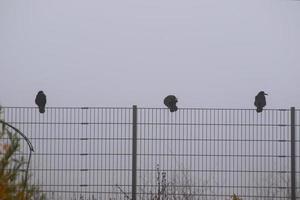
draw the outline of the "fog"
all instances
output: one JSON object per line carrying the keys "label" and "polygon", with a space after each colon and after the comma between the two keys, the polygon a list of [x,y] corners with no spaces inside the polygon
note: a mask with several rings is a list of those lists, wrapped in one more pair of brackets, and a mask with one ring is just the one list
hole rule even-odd
{"label": "fog", "polygon": [[[271,181],[277,183],[271,193],[289,184],[287,172],[290,167],[289,157],[290,151],[290,114],[288,110],[268,110],[258,115],[254,110],[254,96],[263,89],[268,95],[266,108],[300,108],[299,78],[300,66],[300,1],[286,0],[217,1],[205,0],[151,0],[71,1],[63,0],[29,1],[2,0],[0,6],[0,106],[32,107],[38,90],[43,90],[47,96],[46,114],[40,115],[36,109],[24,108],[4,108],[4,118],[25,133],[32,141],[35,150],[30,169],[34,174],[32,183],[38,183],[47,191],[65,190],[70,193],[56,193],[56,198],[69,198],[76,189],[77,200],[80,193],[95,194],[100,198],[125,198],[115,184],[119,184],[126,193],[131,193],[131,173],[132,121],[131,108],[121,111],[103,108],[89,109],[59,109],[50,107],[130,107],[135,104],[139,107],[163,107],[163,98],[169,94],[177,95],[179,111],[171,114],[166,109],[140,109],[138,136],[138,180],[140,196],[156,189],[157,164],[167,175],[168,183],[195,186],[197,194],[215,194],[224,197],[237,192],[245,196],[265,193],[262,186],[269,186]],[[246,110],[208,110],[204,109],[188,110],[183,108],[246,108]],[[22,153],[27,153],[26,146],[22,145]],[[281,195],[288,193],[288,189],[283,189]],[[109,196],[115,191],[118,196]],[[299,153],[299,133],[297,147]]]}
{"label": "fog", "polygon": [[299,86],[300,18],[300,5],[299,1],[281,0],[260,0],[242,1],[234,0],[222,1],[194,0],[182,1],[177,0],[151,1],[77,1],[56,0],[46,1],[4,1],[0,1],[0,57],[1,89],[0,104],[6,106],[34,106],[34,97],[39,90],[44,90],[48,99],[48,106],[130,106],[134,104],[147,107],[161,107],[163,98],[169,94],[175,94],[179,99],[179,107],[219,107],[252,108],[255,95],[262,89],[270,94],[267,107],[274,108],[295,106],[299,107]]}

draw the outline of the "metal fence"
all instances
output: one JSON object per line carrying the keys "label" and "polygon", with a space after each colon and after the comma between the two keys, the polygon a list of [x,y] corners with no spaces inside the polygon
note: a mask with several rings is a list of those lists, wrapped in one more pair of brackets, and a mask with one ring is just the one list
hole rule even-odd
{"label": "metal fence", "polygon": [[[67,108],[55,107],[47,108],[45,114],[39,114],[37,108],[25,107],[3,107],[1,118],[21,131],[29,138],[34,148],[29,169],[31,176],[30,183],[39,186],[49,200],[55,199],[134,199],[158,199],[163,200],[176,199],[225,200],[236,194],[243,199],[293,199],[300,198],[300,134],[299,130],[300,120],[300,110],[286,109],[267,109],[258,114],[254,109],[211,109],[183,108],[174,113],[162,108],[134,108]],[[29,149],[23,140],[18,155],[28,158]],[[4,137],[0,143],[8,142]]]}

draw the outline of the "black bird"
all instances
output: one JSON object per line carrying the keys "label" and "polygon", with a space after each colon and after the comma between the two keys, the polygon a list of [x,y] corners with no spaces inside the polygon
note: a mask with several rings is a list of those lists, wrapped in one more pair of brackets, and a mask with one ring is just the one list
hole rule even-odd
{"label": "black bird", "polygon": [[170,112],[174,112],[178,110],[177,106],[176,105],[177,101],[178,102],[177,98],[173,95],[168,95],[166,98],[165,96],[164,103],[170,110]]}
{"label": "black bird", "polygon": [[269,95],[267,94],[263,91],[261,91],[255,96],[255,100],[254,104],[257,108],[256,110],[258,113],[263,111],[263,107],[267,106],[266,105],[266,100],[265,95]]}
{"label": "black bird", "polygon": [[39,109],[40,114],[41,113],[45,113],[46,97],[46,96],[43,91],[39,91],[37,95],[36,94],[35,102],[37,105]]}

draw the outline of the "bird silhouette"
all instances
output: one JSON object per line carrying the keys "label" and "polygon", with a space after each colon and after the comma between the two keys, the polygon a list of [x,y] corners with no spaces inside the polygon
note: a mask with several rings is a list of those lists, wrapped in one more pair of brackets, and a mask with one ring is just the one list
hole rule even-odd
{"label": "bird silhouette", "polygon": [[178,102],[177,98],[173,95],[168,95],[168,96],[164,98],[164,103],[170,110],[170,112],[174,112],[178,110],[178,109],[176,105],[177,101]]}
{"label": "bird silhouette", "polygon": [[37,95],[36,94],[35,102],[37,105],[39,109],[40,114],[41,113],[45,113],[46,97],[46,96],[43,91],[39,91]]}
{"label": "bird silhouette", "polygon": [[267,106],[266,105],[266,100],[265,95],[269,95],[267,94],[263,91],[261,91],[255,96],[255,100],[254,105],[258,108],[255,110],[259,113],[263,111],[263,107]]}

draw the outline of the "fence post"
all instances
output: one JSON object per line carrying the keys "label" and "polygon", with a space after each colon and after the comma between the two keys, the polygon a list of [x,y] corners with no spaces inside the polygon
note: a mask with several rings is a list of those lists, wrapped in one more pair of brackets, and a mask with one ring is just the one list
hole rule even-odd
{"label": "fence post", "polygon": [[136,189],[137,165],[137,106],[135,105],[133,105],[133,113],[132,130],[132,135],[133,133],[132,140],[132,200],[136,200]]}
{"label": "fence post", "polygon": [[295,152],[295,107],[291,107],[291,200],[296,200],[296,171]]}

